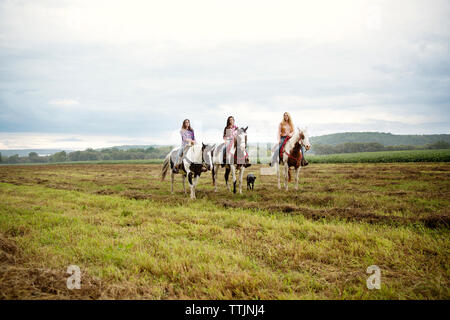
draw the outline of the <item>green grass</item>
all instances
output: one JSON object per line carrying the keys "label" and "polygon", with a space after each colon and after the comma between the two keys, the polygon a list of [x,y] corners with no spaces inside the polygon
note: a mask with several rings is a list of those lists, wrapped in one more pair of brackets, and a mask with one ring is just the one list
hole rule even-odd
{"label": "green grass", "polygon": [[441,149],[437,150],[417,150],[395,151],[352,153],[340,154],[307,156],[308,161],[315,163],[382,163],[405,162],[450,162],[450,149]]}
{"label": "green grass", "polygon": [[[257,174],[256,190],[233,196],[224,189],[222,176],[218,193],[213,193],[209,176],[202,176],[196,201],[192,201],[180,191],[179,181],[174,195],[169,194],[169,183],[158,180],[160,165],[138,164],[3,167],[0,171],[0,232],[17,243],[21,251],[24,267],[65,271],[68,265],[77,264],[84,276],[101,280],[101,298],[202,299],[449,299],[449,267],[450,239],[449,229],[443,225],[431,228],[419,220],[403,220],[393,224],[389,217],[409,219],[444,216],[449,208],[449,179],[450,167],[446,164],[413,164],[363,164],[313,164],[302,171],[302,182],[299,190],[278,191],[273,176],[263,177],[258,175],[259,166],[251,166],[248,171]],[[382,290],[368,290],[366,286],[366,268],[374,263],[382,269]],[[363,217],[370,212],[381,219],[372,221]],[[352,215],[338,216],[341,211]],[[323,215],[313,218],[311,212]]]}

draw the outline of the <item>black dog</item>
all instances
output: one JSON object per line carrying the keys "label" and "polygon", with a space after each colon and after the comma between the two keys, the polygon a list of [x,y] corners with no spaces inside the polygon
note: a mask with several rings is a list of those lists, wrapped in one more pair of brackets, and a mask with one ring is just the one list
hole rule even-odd
{"label": "black dog", "polygon": [[254,188],[254,183],[256,179],[256,177],[252,174],[248,174],[247,177],[247,190],[249,189],[253,190]]}

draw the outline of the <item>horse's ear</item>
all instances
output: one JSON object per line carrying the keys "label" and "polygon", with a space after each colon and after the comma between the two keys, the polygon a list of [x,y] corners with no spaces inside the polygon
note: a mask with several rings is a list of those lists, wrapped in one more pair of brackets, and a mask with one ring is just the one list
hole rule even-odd
{"label": "horse's ear", "polygon": [[248,128],[248,125],[244,130],[244,132],[246,132]]}

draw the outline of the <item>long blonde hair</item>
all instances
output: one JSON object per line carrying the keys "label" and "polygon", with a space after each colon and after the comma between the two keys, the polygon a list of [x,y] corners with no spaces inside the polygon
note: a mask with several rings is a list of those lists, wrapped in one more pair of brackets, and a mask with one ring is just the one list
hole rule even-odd
{"label": "long blonde hair", "polygon": [[[280,123],[281,126],[283,126],[283,124],[287,122],[289,125],[292,131],[293,129],[294,131],[294,127],[293,122],[291,116],[288,112],[285,112],[283,115],[282,121]],[[288,116],[288,120],[286,122],[284,118],[285,114],[286,115]]]}

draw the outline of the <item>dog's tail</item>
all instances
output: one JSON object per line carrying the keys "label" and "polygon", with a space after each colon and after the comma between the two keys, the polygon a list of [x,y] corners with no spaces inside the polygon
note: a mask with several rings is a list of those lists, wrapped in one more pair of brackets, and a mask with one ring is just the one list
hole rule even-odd
{"label": "dog's tail", "polygon": [[170,157],[171,153],[169,153],[164,160],[161,173],[161,180],[162,182],[165,178],[168,171],[170,167]]}

